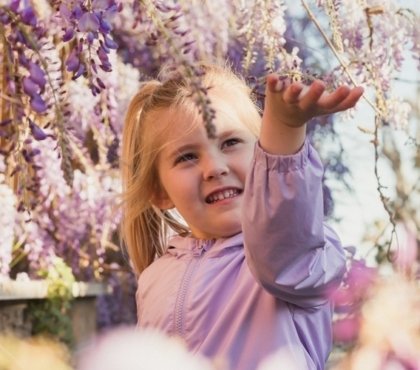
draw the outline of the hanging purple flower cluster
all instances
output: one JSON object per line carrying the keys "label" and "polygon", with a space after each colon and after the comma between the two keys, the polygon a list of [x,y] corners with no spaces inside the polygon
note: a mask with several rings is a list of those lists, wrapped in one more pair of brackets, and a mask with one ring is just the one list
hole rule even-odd
{"label": "hanging purple flower cluster", "polygon": [[[0,7],[0,23],[2,28],[3,34],[7,37],[8,47],[3,57],[7,70],[7,88],[6,93],[10,96],[17,96],[23,91],[30,99],[30,106],[34,112],[42,114],[48,109],[47,101],[43,95],[47,82],[46,72],[44,67],[36,54],[41,47],[42,41],[46,33],[46,29],[39,24],[37,18],[31,5],[26,3],[22,4],[20,0],[12,0],[9,6],[4,6]],[[16,119],[21,119],[23,115],[22,108],[18,108]]]}
{"label": "hanging purple flower cluster", "polygon": [[88,79],[91,91],[95,95],[105,88],[105,84],[99,76],[99,69],[109,73],[112,69],[112,65],[109,59],[109,54],[111,50],[115,50],[118,46],[111,36],[112,26],[111,20],[116,14],[122,10],[122,3],[116,2],[112,0],[94,0],[89,2],[83,1],[65,1],[57,3],[58,11],[58,15],[63,32],[62,41],[71,43],[71,50],[65,62],[67,70],[72,73],[72,78],[76,79],[83,75]]}

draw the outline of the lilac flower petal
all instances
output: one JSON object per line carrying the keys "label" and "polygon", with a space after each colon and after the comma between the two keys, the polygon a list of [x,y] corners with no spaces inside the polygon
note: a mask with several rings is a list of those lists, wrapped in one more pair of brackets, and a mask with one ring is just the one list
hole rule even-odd
{"label": "lilac flower petal", "polygon": [[0,8],[0,23],[3,23],[1,24],[6,25],[10,23],[11,19],[7,13],[4,13]]}
{"label": "lilac flower petal", "polygon": [[22,32],[23,31],[17,30],[15,34],[15,37],[16,41],[17,41],[27,46],[27,42],[26,38]]}
{"label": "lilac flower petal", "polygon": [[118,44],[111,38],[107,36],[105,36],[104,39],[105,44],[108,48],[112,49],[116,49],[118,48]]}
{"label": "lilac flower petal", "polygon": [[27,6],[29,7],[24,8],[21,13],[21,18],[24,24],[35,26],[37,22],[36,16],[31,6]]}
{"label": "lilac flower petal", "polygon": [[100,47],[97,52],[97,54],[101,62],[104,63],[108,62],[108,55],[105,48],[101,47]]}
{"label": "lilac flower petal", "polygon": [[109,62],[105,62],[99,66],[103,71],[108,72],[112,71],[112,67],[110,63]]}
{"label": "lilac flower petal", "polygon": [[73,17],[78,20],[82,17],[84,13],[79,4],[78,4],[76,5],[75,5],[73,9],[72,16]]}
{"label": "lilac flower petal", "polygon": [[85,68],[84,64],[80,63],[78,71],[77,71],[73,77],[73,79],[77,79],[79,77],[85,72]]}
{"label": "lilac flower petal", "polygon": [[74,34],[74,30],[71,28],[67,28],[65,31],[64,36],[63,34],[62,40],[65,42],[69,41],[73,38]]}
{"label": "lilac flower petal", "polygon": [[23,89],[26,94],[30,96],[32,96],[39,93],[40,89],[39,85],[34,82],[31,78],[27,77],[23,78]]}
{"label": "lilac flower petal", "polygon": [[96,33],[90,32],[89,31],[86,38],[88,43],[91,44],[92,44],[96,37],[95,34]]}
{"label": "lilac flower petal", "polygon": [[72,72],[74,72],[78,70],[80,63],[80,61],[76,54],[76,50],[74,49],[73,49],[67,59],[65,64],[66,64],[67,71]]}
{"label": "lilac flower petal", "polygon": [[103,10],[107,9],[110,5],[110,1],[108,0],[93,0],[92,3],[92,7],[95,9],[99,10]]}
{"label": "lilac flower petal", "polygon": [[102,18],[100,20],[100,31],[103,33],[108,33],[112,30],[112,26],[111,25],[106,19]]}
{"label": "lilac flower petal", "polygon": [[103,81],[99,78],[96,79],[98,85],[101,89],[105,89],[106,87]]}
{"label": "lilac flower petal", "polygon": [[47,105],[43,99],[38,94],[34,94],[31,99],[30,106],[31,104],[32,109],[39,113],[44,113],[47,109]]}
{"label": "lilac flower petal", "polygon": [[21,65],[27,68],[28,70],[29,68],[29,59],[23,54],[25,53],[19,53],[18,58],[20,66]]}
{"label": "lilac flower petal", "polygon": [[20,4],[20,0],[12,0],[10,4],[10,10],[11,10],[16,13],[18,11]]}
{"label": "lilac flower petal", "polygon": [[41,150],[37,148],[36,148],[32,150],[29,154],[30,157],[34,157],[40,154],[41,152]]}
{"label": "lilac flower petal", "polygon": [[69,9],[66,4],[62,3],[61,4],[59,9],[59,13],[62,18],[63,19],[69,22],[70,22],[72,14],[70,10]]}
{"label": "lilac flower petal", "polygon": [[32,136],[38,141],[45,140],[49,135],[45,133],[42,129],[31,120],[29,120],[29,125],[31,132]]}
{"label": "lilac flower petal", "polygon": [[0,127],[4,127],[8,125],[12,122],[12,119],[5,119],[7,120],[0,121]]}
{"label": "lilac flower petal", "polygon": [[30,62],[29,67],[30,76],[31,80],[37,84],[42,88],[44,87],[46,83],[45,74],[43,70],[36,63],[32,62]]}
{"label": "lilac flower petal", "polygon": [[83,14],[79,21],[78,25],[81,32],[95,32],[99,30],[100,23],[98,17],[93,13],[87,13]]}

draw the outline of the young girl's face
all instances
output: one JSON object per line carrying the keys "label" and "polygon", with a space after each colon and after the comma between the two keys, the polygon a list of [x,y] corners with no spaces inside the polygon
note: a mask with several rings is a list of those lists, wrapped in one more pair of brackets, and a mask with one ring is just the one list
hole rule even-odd
{"label": "young girl's face", "polygon": [[216,109],[216,137],[211,139],[207,135],[204,125],[200,123],[192,124],[190,115],[185,112],[167,109],[159,113],[158,119],[171,123],[166,139],[166,144],[159,156],[158,163],[158,172],[163,192],[156,197],[156,205],[163,209],[176,208],[188,224],[194,237],[202,239],[222,238],[234,235],[241,231],[240,215],[245,179],[248,170],[251,162],[256,137],[241,120],[237,112],[222,99],[212,98],[212,104]]}

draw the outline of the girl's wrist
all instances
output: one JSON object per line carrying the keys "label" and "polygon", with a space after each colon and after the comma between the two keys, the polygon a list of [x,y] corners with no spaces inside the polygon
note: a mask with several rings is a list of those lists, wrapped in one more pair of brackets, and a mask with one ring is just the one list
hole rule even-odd
{"label": "girl's wrist", "polygon": [[264,151],[270,154],[277,155],[290,155],[298,152],[304,143],[306,136],[306,124],[298,127],[293,127],[277,122],[274,124],[263,121],[259,141],[260,145]]}

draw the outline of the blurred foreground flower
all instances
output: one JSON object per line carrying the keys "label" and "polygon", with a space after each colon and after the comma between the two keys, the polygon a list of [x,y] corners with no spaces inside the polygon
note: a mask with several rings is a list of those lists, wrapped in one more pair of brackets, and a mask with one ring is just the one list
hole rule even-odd
{"label": "blurred foreground flower", "polygon": [[358,370],[362,369],[377,370],[420,370],[420,286],[418,281],[408,280],[396,274],[383,279],[372,288],[371,297],[366,301],[361,310],[359,335],[355,346],[333,370]]}
{"label": "blurred foreground flower", "polygon": [[342,285],[338,290],[333,291],[330,297],[334,303],[335,317],[333,328],[334,341],[339,344],[352,345],[357,339],[360,328],[360,311],[363,304],[371,295],[371,290],[378,278],[378,274],[376,269],[372,267],[368,267],[363,260],[357,260],[352,257]]}
{"label": "blurred foreground flower", "polygon": [[12,336],[2,336],[0,339],[0,370],[44,370],[48,369],[61,370],[73,370],[70,366],[70,356],[66,349],[63,345],[41,337],[22,340]]}
{"label": "blurred foreground flower", "polygon": [[147,369],[160,370],[215,370],[216,368],[206,359],[200,356],[189,353],[183,343],[180,339],[171,338],[158,331],[150,329],[146,330],[141,330],[128,327],[113,330],[99,337],[91,343],[89,347],[82,351],[79,362],[78,370],[143,370]]}

